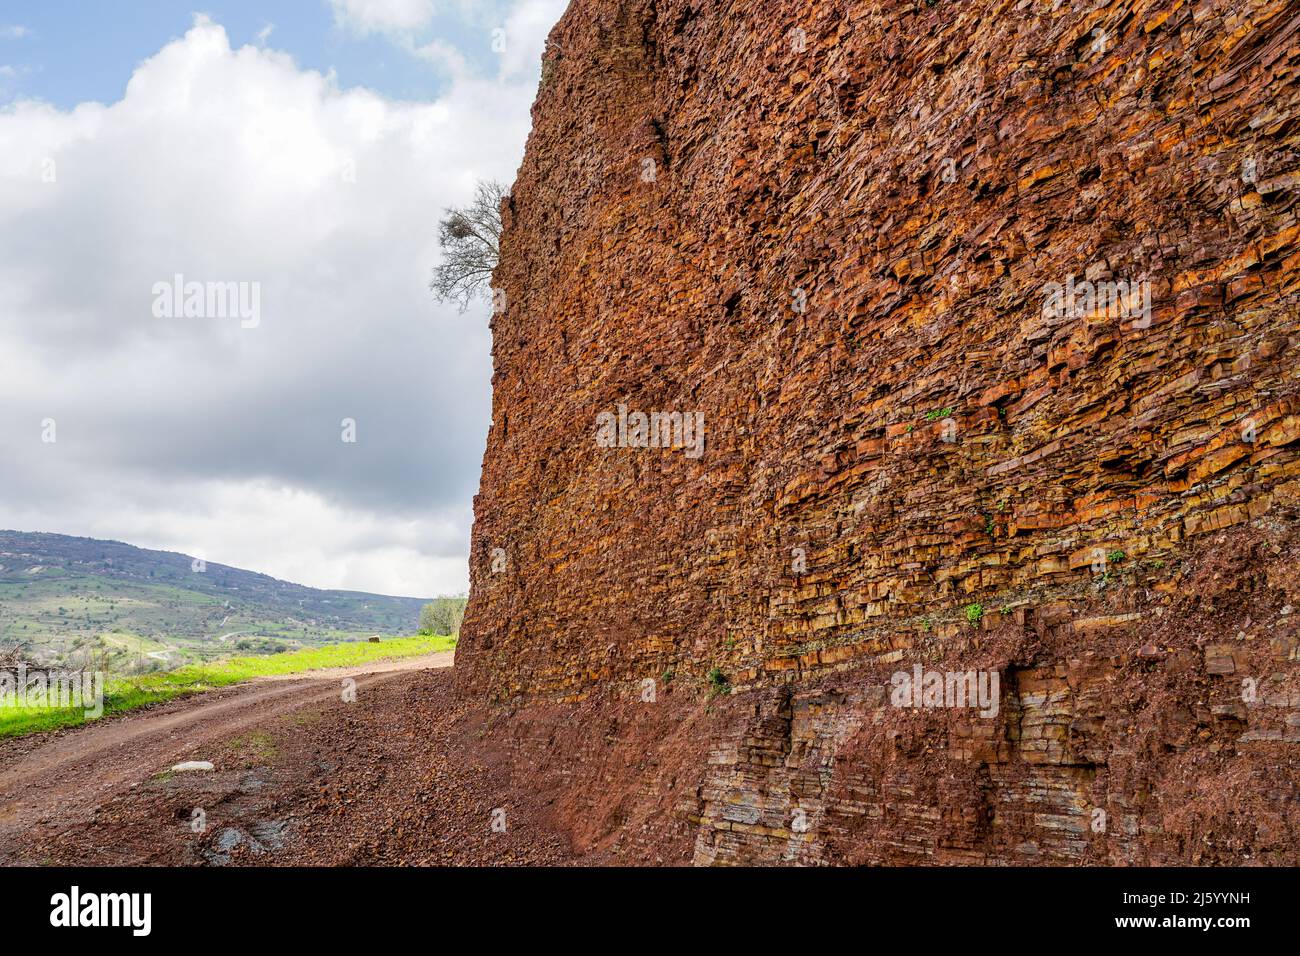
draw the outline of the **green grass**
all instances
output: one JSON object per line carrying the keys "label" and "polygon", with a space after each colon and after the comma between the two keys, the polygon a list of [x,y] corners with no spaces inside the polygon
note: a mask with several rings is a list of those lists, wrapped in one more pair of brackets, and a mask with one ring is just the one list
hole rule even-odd
{"label": "green grass", "polygon": [[277,754],[278,750],[271,735],[262,731],[256,731],[249,734],[238,737],[231,741],[229,746],[240,753],[246,758],[248,766],[266,763],[274,759]]}
{"label": "green grass", "polygon": [[[154,642],[152,647],[138,648],[129,642],[101,641],[108,655],[107,670],[126,670],[132,656],[138,658],[152,650],[168,650],[169,666],[219,659],[227,655],[292,650],[363,639],[373,633],[414,632],[414,615],[383,608],[367,609],[367,602],[389,600],[370,596],[351,597],[335,594],[323,608],[281,603],[256,593],[234,598],[202,592],[203,580],[188,588],[185,582],[100,577],[94,574],[25,575],[15,580],[12,573],[0,571],[0,646],[23,644],[57,666],[81,656],[73,654],[106,635],[127,635]],[[232,641],[214,641],[214,637],[231,632],[241,634]],[[136,660],[134,670],[141,670],[143,662]]]}
{"label": "green grass", "polygon": [[146,654],[152,652],[166,652],[174,649],[163,643],[138,636],[128,632],[108,632],[100,635],[100,640],[111,647],[121,649],[131,653],[140,654]]}
{"label": "green grass", "polygon": [[[385,640],[379,643],[357,642],[307,649],[266,657],[235,657],[207,663],[187,665],[172,671],[155,673],[133,678],[107,678],[104,696],[104,715],[119,713],[182,696],[265,676],[287,675],[325,668],[360,666],[377,661],[407,657],[454,649],[457,638],[420,636]],[[88,720],[80,708],[59,709],[0,706],[0,737],[20,735],[82,724]]]}
{"label": "green grass", "polygon": [[731,692],[730,681],[719,666],[714,666],[705,677],[710,686],[710,697],[720,694],[728,694]]}

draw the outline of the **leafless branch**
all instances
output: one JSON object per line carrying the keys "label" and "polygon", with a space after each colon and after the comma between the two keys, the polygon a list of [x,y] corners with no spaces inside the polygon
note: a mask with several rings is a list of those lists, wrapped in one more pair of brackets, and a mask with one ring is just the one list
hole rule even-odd
{"label": "leafless branch", "polygon": [[441,263],[435,267],[430,287],[438,299],[457,303],[462,313],[477,295],[488,293],[492,274],[499,260],[499,244],[502,227],[500,206],[508,191],[502,183],[490,180],[478,182],[472,202],[463,208],[448,208],[439,225],[439,243],[443,254]]}

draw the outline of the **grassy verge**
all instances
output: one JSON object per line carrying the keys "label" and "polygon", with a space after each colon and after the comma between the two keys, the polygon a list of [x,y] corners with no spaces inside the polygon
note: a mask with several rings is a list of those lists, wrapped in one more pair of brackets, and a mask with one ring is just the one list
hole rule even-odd
{"label": "grassy verge", "polygon": [[[390,639],[379,643],[355,642],[262,657],[237,657],[208,663],[187,665],[174,670],[130,678],[108,678],[104,690],[104,715],[117,713],[258,677],[292,674],[325,668],[360,666],[373,662],[414,656],[452,649],[456,646],[456,637],[421,637]],[[0,700],[0,738],[78,725],[87,721],[83,709],[17,706]]]}

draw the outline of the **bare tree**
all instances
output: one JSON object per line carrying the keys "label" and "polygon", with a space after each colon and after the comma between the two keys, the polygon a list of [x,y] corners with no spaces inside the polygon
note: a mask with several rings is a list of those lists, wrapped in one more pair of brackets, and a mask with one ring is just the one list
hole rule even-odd
{"label": "bare tree", "polygon": [[463,313],[475,296],[488,293],[492,273],[499,260],[499,243],[502,227],[500,206],[507,193],[506,185],[493,180],[477,182],[473,200],[466,207],[445,209],[446,214],[439,224],[439,242],[443,255],[442,261],[434,270],[430,288],[439,300],[456,302]]}
{"label": "bare tree", "polygon": [[32,658],[23,650],[27,642],[0,649],[0,670],[15,670],[20,666],[33,666]]}

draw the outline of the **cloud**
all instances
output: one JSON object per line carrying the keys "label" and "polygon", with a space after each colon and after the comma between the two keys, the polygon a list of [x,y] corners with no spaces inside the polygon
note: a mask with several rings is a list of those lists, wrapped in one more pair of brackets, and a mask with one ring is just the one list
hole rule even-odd
{"label": "cloud", "polygon": [[336,23],[360,34],[378,33],[389,34],[413,33],[427,27],[431,22],[437,10],[436,0],[330,0]]}
{"label": "cloud", "polygon": [[475,58],[444,37],[424,38],[424,34],[436,16],[449,7],[458,11],[462,25],[471,29],[463,39],[478,55],[490,49],[500,78],[515,80],[536,76],[546,37],[567,6],[569,0],[516,0],[511,4],[481,0],[443,0],[442,5],[430,0],[330,0],[338,25],[360,35],[381,34],[405,53],[423,60],[455,77],[464,75]]}
{"label": "cloud", "polygon": [[567,6],[568,0],[523,0],[512,11],[506,19],[504,27],[504,49],[501,53],[500,75],[505,78],[515,78],[535,75],[538,69],[546,38],[551,28],[558,20]]}
{"label": "cloud", "polygon": [[[200,16],[188,32],[139,65],[119,102],[64,109],[22,99],[0,112],[0,453],[0,527],[107,536],[149,547],[171,548],[317,585],[425,595],[465,588],[470,514],[490,411],[490,343],[485,306],[464,315],[433,302],[426,285],[436,257],[436,221],[443,207],[467,200],[477,178],[513,179],[527,133],[536,75],[512,83],[461,71],[438,100],[397,102],[363,89],[340,90],[331,76],[301,69],[282,52],[251,45],[232,50],[224,28]],[[257,328],[241,328],[239,319],[154,317],[152,287],[179,274],[193,281],[257,284],[262,310]],[[356,443],[342,441],[343,419],[356,420]],[[41,441],[46,419],[56,422],[56,442]]]}
{"label": "cloud", "polygon": [[410,50],[415,55],[441,69],[454,78],[465,77],[472,72],[469,61],[460,49],[453,44],[441,39],[436,39],[424,45]]}
{"label": "cloud", "polygon": [[[313,493],[270,483],[218,482],[178,485],[142,478],[126,486],[80,488],[87,495],[68,532],[91,537],[125,540],[268,573],[281,579],[321,586],[415,596],[464,591],[463,527],[470,517],[468,508],[427,515],[396,516],[336,506]],[[18,528],[40,528],[46,511],[36,500],[26,505],[16,501],[8,510]],[[124,537],[116,511],[125,505],[130,512],[132,536]],[[225,523],[238,524],[237,533],[213,536],[213,527]]]}
{"label": "cloud", "polygon": [[11,25],[7,26],[0,26],[0,39],[20,39],[31,35],[31,30],[25,26],[19,25]]}

